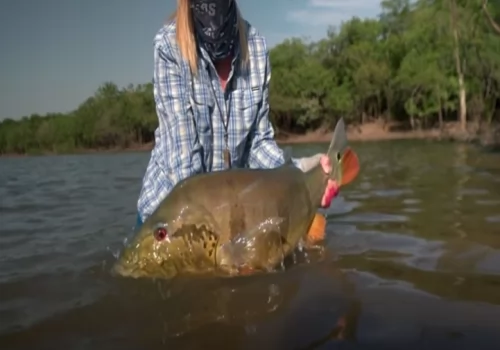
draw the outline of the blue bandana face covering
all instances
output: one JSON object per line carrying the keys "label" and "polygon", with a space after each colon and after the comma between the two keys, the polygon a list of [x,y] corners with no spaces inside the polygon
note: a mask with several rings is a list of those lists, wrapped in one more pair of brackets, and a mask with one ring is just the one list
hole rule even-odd
{"label": "blue bandana face covering", "polygon": [[194,26],[199,42],[209,54],[213,61],[222,60],[232,54],[235,43],[238,36],[237,17],[237,10],[235,0],[191,0],[191,4]]}

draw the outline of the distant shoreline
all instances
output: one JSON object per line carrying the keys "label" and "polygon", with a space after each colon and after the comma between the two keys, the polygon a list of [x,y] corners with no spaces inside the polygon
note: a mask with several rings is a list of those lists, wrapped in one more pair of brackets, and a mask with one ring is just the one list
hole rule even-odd
{"label": "distant shoreline", "polygon": [[[349,140],[357,142],[362,141],[373,142],[378,141],[409,139],[441,139],[441,132],[437,129],[433,129],[417,131],[402,131],[376,130],[367,128],[368,125],[359,127],[360,131],[350,127],[347,134]],[[333,135],[333,131],[315,131],[300,135],[293,134],[286,137],[279,137],[275,140],[280,144],[294,144],[311,143],[330,142]]]}
{"label": "distant shoreline", "polygon": [[[457,123],[448,123],[443,130],[437,128],[421,130],[416,130],[392,131],[389,126],[385,126],[378,122],[364,124],[359,126],[348,126],[347,134],[349,141],[358,142],[369,142],[399,140],[430,140],[470,142],[478,142],[485,145],[493,143],[476,131],[463,133],[460,129]],[[106,153],[143,152],[151,151],[153,147],[153,143],[147,143],[123,148],[118,147],[101,149],[79,149],[69,152],[60,152],[40,151],[39,153],[17,154],[6,154],[0,155],[0,157],[13,157],[36,156],[58,155],[81,154]],[[280,134],[275,138],[278,145],[308,144],[306,143],[329,143],[334,131],[317,130],[302,134]],[[494,143],[496,146],[500,145],[500,140],[496,139]]]}

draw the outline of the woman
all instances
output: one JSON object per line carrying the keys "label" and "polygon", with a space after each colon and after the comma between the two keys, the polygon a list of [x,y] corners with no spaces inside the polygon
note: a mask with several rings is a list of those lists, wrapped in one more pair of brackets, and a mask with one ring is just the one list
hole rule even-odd
{"label": "woman", "polygon": [[[178,0],[177,10],[167,24],[160,29],[154,40],[154,94],[159,125],[155,132],[155,145],[143,181],[143,185],[138,202],[138,227],[149,216],[177,183],[183,179],[197,173],[215,171],[231,167],[274,168],[283,164],[285,160],[282,151],[275,142],[273,129],[268,117],[269,109],[268,97],[271,72],[266,41],[251,25],[242,19],[235,0]],[[303,172],[316,165],[322,158],[325,171],[329,166],[327,158],[317,155],[309,158],[291,159]],[[323,206],[328,206],[337,192],[335,184],[331,182],[325,191]]]}

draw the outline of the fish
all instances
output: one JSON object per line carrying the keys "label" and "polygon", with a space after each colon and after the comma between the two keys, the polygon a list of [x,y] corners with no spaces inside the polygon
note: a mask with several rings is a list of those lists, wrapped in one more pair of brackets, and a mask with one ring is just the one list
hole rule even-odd
{"label": "fish", "polygon": [[327,153],[332,166],[330,173],[326,174],[320,164],[305,172],[289,162],[277,168],[265,169],[236,168],[193,175],[177,183],[137,231],[128,245],[123,248],[112,269],[113,273],[124,277],[139,278],[143,277],[169,279],[184,275],[207,275],[234,276],[251,273],[274,271],[307,237],[307,233],[324,230],[327,221],[316,218],[328,180],[333,178],[341,188],[355,179],[360,169],[358,157],[348,144],[344,120],[340,118],[336,125]]}

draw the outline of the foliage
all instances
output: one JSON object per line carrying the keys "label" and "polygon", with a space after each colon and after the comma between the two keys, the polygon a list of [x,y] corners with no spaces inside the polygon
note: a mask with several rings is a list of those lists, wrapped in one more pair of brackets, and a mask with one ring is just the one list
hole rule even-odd
{"label": "foliage", "polygon": [[[350,123],[362,123],[375,119],[403,122],[414,128],[441,126],[444,121],[479,121],[491,123],[500,106],[500,33],[496,33],[482,11],[482,0],[421,0],[414,2],[407,0],[382,0],[381,12],[377,19],[360,19],[355,17],[336,28],[330,28],[325,38],[317,42],[308,42],[295,38],[285,40],[271,50],[272,77],[270,91],[271,119],[278,132],[300,133],[317,128],[330,128],[341,115]],[[151,83],[119,89],[115,84],[108,82],[101,86],[94,95],[69,114],[50,114],[43,117],[35,115],[17,120],[5,119],[0,124],[0,153],[69,152],[81,149],[121,148],[153,142],[157,120]],[[488,13],[499,23],[500,5],[487,4]]]}

